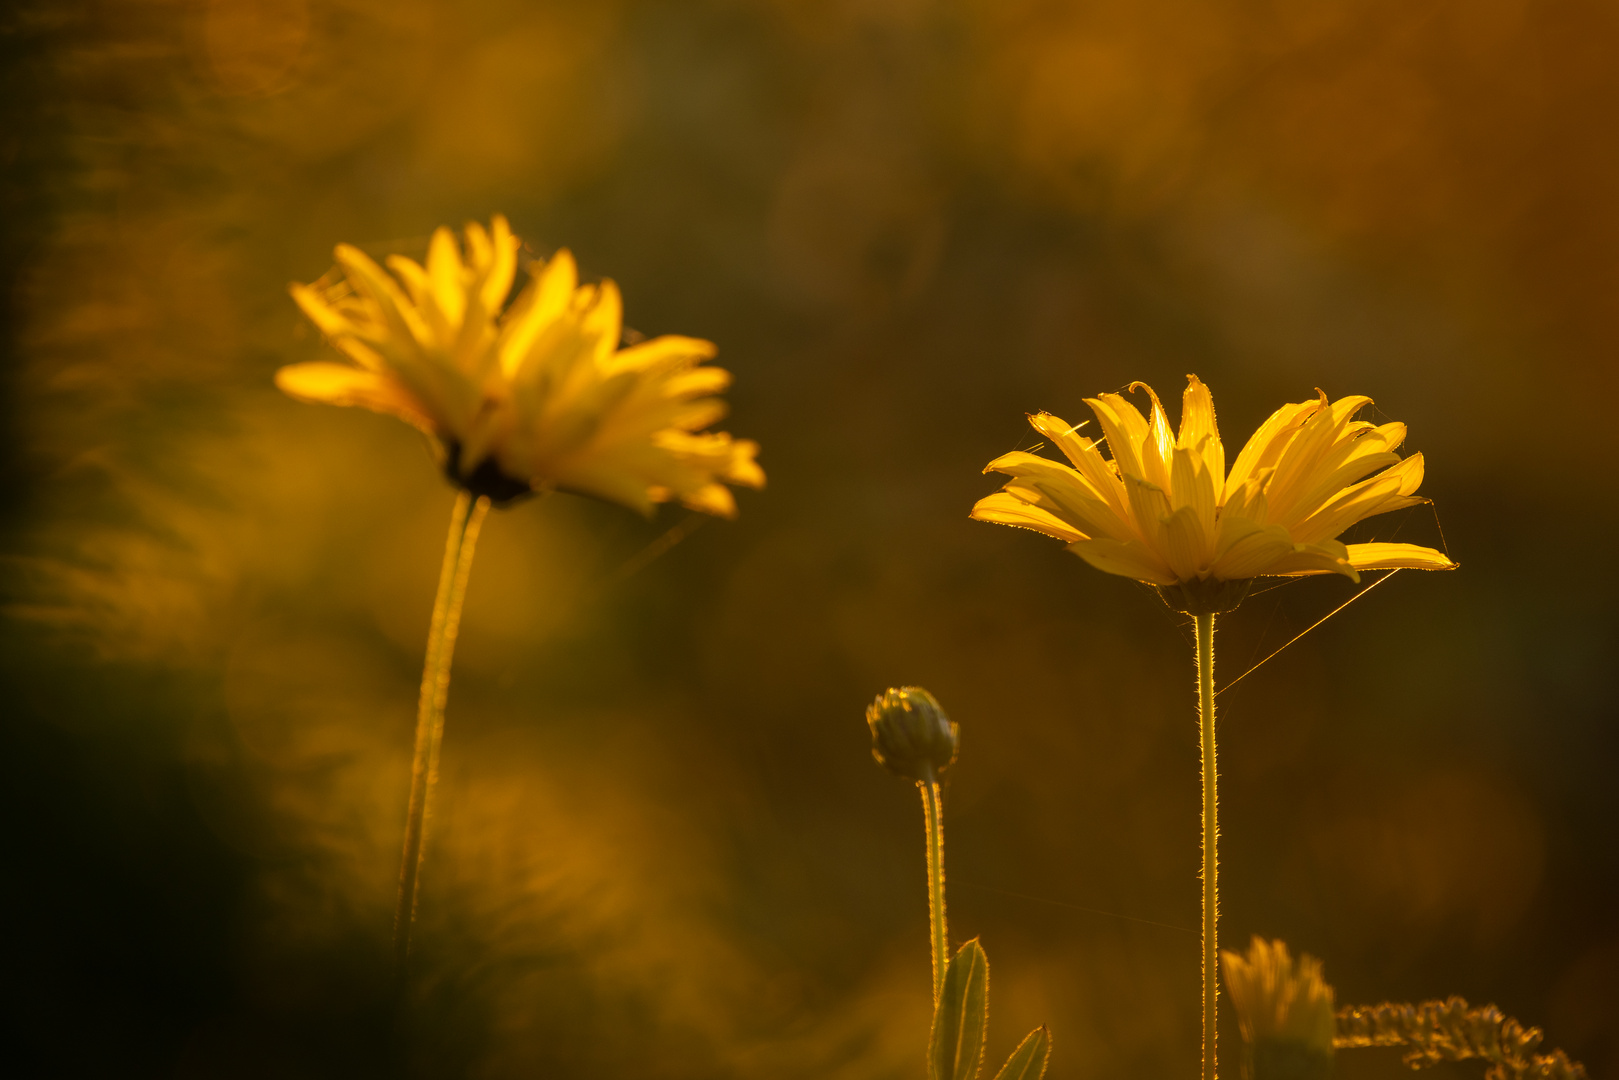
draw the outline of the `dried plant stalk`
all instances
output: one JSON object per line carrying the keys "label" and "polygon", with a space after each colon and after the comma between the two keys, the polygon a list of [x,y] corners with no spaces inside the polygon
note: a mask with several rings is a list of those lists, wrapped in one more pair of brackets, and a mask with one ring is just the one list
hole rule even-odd
{"label": "dried plant stalk", "polygon": [[1413,1070],[1448,1060],[1483,1059],[1491,1064],[1485,1080],[1587,1080],[1585,1068],[1558,1049],[1547,1055],[1535,1052],[1545,1037],[1539,1028],[1524,1026],[1493,1005],[1473,1008],[1461,997],[1453,996],[1446,1000],[1420,1003],[1385,1003],[1373,1006],[1347,1006],[1337,1011],[1335,1049],[1394,1045],[1409,1048],[1403,1059]]}

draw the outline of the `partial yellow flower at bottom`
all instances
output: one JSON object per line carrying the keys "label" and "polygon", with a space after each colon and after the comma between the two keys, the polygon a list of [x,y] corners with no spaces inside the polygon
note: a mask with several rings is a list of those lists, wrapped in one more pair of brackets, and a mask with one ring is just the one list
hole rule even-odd
{"label": "partial yellow flower at bottom", "polygon": [[1024,451],[1002,455],[984,468],[1013,477],[1002,490],[979,501],[970,514],[975,519],[1029,528],[1068,542],[1069,549],[1098,569],[1158,585],[1187,611],[1223,610],[1241,600],[1252,578],[1337,572],[1357,581],[1360,570],[1401,568],[1452,569],[1457,564],[1435,549],[1404,543],[1343,544],[1336,539],[1349,526],[1365,518],[1423,502],[1415,493],[1424,475],[1421,453],[1402,459],[1395,452],[1407,433],[1403,423],[1378,425],[1352,419],[1370,398],[1320,399],[1282,406],[1254,433],[1228,472],[1211,394],[1196,376],[1188,376],[1179,430],[1173,432],[1156,392],[1141,382],[1130,384],[1150,397],[1150,419],[1118,393],[1088,399],[1112,456],[1104,459],[1095,440],[1077,434],[1077,427],[1045,412],[1029,416],[1032,427],[1066,454],[1068,465]]}
{"label": "partial yellow flower at bottom", "polygon": [[1227,990],[1238,1014],[1240,1028],[1248,1051],[1247,1071],[1251,1080],[1323,1080],[1330,1074],[1336,1025],[1333,988],[1323,980],[1321,961],[1305,954],[1295,963],[1283,941],[1267,942],[1255,935],[1246,957],[1228,950],[1221,953]]}
{"label": "partial yellow flower at bottom", "polygon": [[531,491],[558,489],[591,495],[648,513],[655,503],[673,500],[714,515],[733,517],[737,507],[727,484],[761,488],[765,481],[754,442],[704,430],[727,411],[719,395],[731,382],[728,371],[703,364],[716,352],[707,340],[665,335],[621,349],[622,299],[613,281],[580,286],[574,260],[567,250],[529,268],[527,285],[507,303],[518,269],[519,242],[499,215],[488,229],[469,223],[464,253],[446,227],[433,233],[425,266],[397,254],[385,260],[390,274],[360,250],[344,243],[334,251],[341,279],[291,287],[295,301],[351,363],[313,362],[290,365],[277,372],[277,385],[298,400],[365,407],[406,420],[430,436],[452,483],[500,503]]}

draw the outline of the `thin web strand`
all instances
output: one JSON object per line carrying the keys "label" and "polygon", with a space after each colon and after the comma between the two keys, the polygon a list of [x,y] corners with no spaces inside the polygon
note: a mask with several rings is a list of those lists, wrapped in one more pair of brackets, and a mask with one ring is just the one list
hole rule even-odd
{"label": "thin web strand", "polygon": [[1361,597],[1399,572],[1399,568],[1394,568],[1376,581],[1359,590],[1344,602],[1301,632],[1232,681],[1215,692],[1216,697],[1228,690],[1305,636]]}
{"label": "thin web strand", "polygon": [[709,521],[709,516],[695,511],[673,526],[603,578],[596,586],[594,593],[599,595],[643,570]]}

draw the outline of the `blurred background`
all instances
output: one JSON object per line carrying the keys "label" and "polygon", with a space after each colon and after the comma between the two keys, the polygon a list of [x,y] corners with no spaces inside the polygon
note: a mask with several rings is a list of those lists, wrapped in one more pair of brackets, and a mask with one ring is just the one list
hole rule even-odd
{"label": "blurred background", "polygon": [[[1284,401],[1363,392],[1428,456],[1427,507],[1367,522],[1354,537],[1447,545],[1461,571],[1397,574],[1222,695],[1224,942],[1265,933],[1322,958],[1342,1003],[1466,996],[1534,1023],[1602,1078],[1619,1070],[1619,692],[1615,691],[1613,398],[1619,387],[1619,11],[1609,2],[866,0],[93,0],[17,3],[4,15],[4,582],[0,804],[6,834],[4,1054],[19,1076],[359,1077],[384,1075],[391,1054],[420,1077],[919,1077],[929,1016],[920,800],[870,761],[863,706],[891,683],[929,686],[964,728],[946,803],[952,936],[982,935],[993,969],[990,1057],[1049,1022],[1056,1078],[1190,1077],[1198,1066],[1198,756],[1190,632],[1146,587],[1091,571],[1050,539],[967,520],[992,456],[1034,443],[1024,412],[1086,418],[1082,397],[1144,378],[1172,401],[1191,370],[1212,385],[1228,446]],[[388,980],[388,938],[420,664],[451,493],[406,425],[367,413],[294,404],[270,385],[277,365],[323,354],[285,290],[325,272],[336,241],[420,257],[430,230],[501,212],[539,254],[570,246],[587,275],[620,282],[631,328],[712,338],[736,380],[727,430],[759,440],[771,484],[727,523],[549,497],[492,516],[474,568],[454,680],[413,990],[397,1015]],[[1305,579],[1256,596],[1221,623],[1219,674],[1226,683],[1355,594],[1348,580]],[[1359,1050],[1337,1060],[1344,1078],[1400,1076],[1397,1053]]]}

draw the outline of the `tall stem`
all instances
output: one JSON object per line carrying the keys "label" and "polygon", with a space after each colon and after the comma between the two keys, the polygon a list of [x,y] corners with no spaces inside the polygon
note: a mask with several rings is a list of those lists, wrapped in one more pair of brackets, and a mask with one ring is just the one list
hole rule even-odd
{"label": "tall stem", "polygon": [[929,886],[929,902],[934,1002],[938,1001],[948,961],[948,936],[946,916],[943,847],[942,803],[938,782],[919,781],[924,808],[927,845],[927,863]]}
{"label": "tall stem", "polygon": [[460,491],[453,509],[431,621],[418,707],[411,784],[394,927],[395,964],[402,976],[409,956],[433,793],[438,781],[440,752],[453,653],[466,589],[478,533],[489,506],[489,498],[472,496]]}
{"label": "tall stem", "polygon": [[1202,1080],[1216,1080],[1218,1069],[1217,1010],[1218,988],[1218,819],[1213,640],[1214,614],[1195,615],[1198,659],[1203,804],[1202,811],[1202,1056]]}

